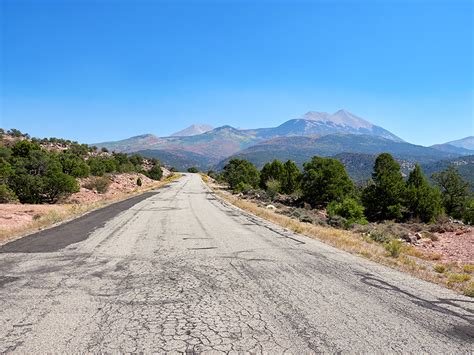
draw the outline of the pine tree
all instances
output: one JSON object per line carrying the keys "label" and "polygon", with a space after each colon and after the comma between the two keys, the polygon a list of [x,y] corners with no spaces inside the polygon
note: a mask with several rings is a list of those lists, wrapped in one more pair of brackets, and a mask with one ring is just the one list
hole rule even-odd
{"label": "pine tree", "polygon": [[376,159],[372,176],[372,181],[364,190],[362,196],[362,200],[366,210],[366,214],[369,219],[373,221],[380,220],[399,220],[403,219],[404,207],[405,185],[400,169],[400,166],[389,153],[382,153]]}
{"label": "pine tree", "polygon": [[433,178],[442,191],[442,200],[446,213],[454,218],[460,219],[462,218],[470,198],[470,187],[468,182],[463,179],[455,167],[451,165],[445,170],[439,173],[433,175]]}
{"label": "pine tree", "polygon": [[410,174],[407,182],[406,199],[406,204],[410,217],[419,219],[424,222],[429,222],[434,220],[441,212],[441,195],[438,189],[431,186],[421,170],[420,166],[416,164],[414,169]]}

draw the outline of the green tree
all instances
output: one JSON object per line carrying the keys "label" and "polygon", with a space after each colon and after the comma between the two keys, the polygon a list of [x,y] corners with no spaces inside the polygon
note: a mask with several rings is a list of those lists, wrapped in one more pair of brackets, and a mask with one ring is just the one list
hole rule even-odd
{"label": "green tree", "polygon": [[414,170],[410,173],[407,181],[406,198],[406,204],[410,217],[419,219],[424,222],[431,222],[442,212],[441,201],[441,195],[438,189],[431,186],[421,170],[420,166],[416,163]]}
{"label": "green tree", "polygon": [[464,223],[471,225],[474,225],[474,199],[471,199],[467,204],[465,210],[463,218]]}
{"label": "green tree", "polygon": [[94,176],[102,176],[105,174],[106,170],[106,164],[105,164],[103,159],[96,157],[90,157],[87,161],[88,164],[90,168],[90,173]]}
{"label": "green tree", "polygon": [[240,159],[234,158],[229,161],[224,167],[223,176],[224,179],[229,185],[232,190],[235,190],[238,184],[245,184],[249,185],[254,188],[258,186],[259,182],[259,172],[253,164],[248,161]]}
{"label": "green tree", "polygon": [[400,166],[389,153],[382,153],[376,159],[372,176],[373,181],[365,188],[362,194],[362,200],[363,204],[366,209],[366,215],[371,221],[384,220],[400,220],[403,218],[404,208],[405,184],[400,170]]}
{"label": "green tree", "polygon": [[59,155],[59,159],[61,163],[63,172],[74,177],[83,178],[88,177],[90,173],[90,169],[84,159],[68,152],[64,152]]}
{"label": "green tree", "polygon": [[43,178],[42,194],[47,202],[51,203],[55,203],[62,197],[68,196],[72,193],[79,191],[79,186],[75,178],[62,172],[58,169],[55,169],[48,172]]}
{"label": "green tree", "polygon": [[455,167],[451,165],[445,170],[439,173],[433,174],[433,179],[441,189],[443,206],[447,214],[457,219],[461,219],[463,216],[467,205],[470,199],[470,187],[468,182],[463,179]]}
{"label": "green tree", "polygon": [[[270,180],[275,180],[280,182],[280,187],[284,177],[284,167],[281,161],[277,160],[272,160],[274,161],[270,163],[266,163],[260,172],[260,182],[259,184],[261,188],[266,189],[267,187],[267,182]],[[279,192],[281,191],[276,191]]]}
{"label": "green tree", "polygon": [[284,163],[284,174],[282,182],[281,180],[282,187],[281,185],[282,192],[286,194],[290,194],[294,192],[299,188],[301,176],[301,173],[294,161],[289,160]]}
{"label": "green tree", "polygon": [[310,161],[303,164],[304,170],[302,176],[301,187],[304,199],[313,206],[323,207],[333,200],[340,201],[345,197],[351,194],[354,189],[354,184],[350,179],[342,163],[334,159],[327,158],[323,158],[315,156]]}
{"label": "green tree", "polygon": [[22,140],[17,142],[16,142],[11,149],[12,155],[12,156],[17,157],[27,157],[30,153],[31,151],[36,150],[40,150],[40,146],[27,140]]}
{"label": "green tree", "polygon": [[186,170],[190,173],[197,173],[200,171],[195,167],[194,166],[189,168]]}

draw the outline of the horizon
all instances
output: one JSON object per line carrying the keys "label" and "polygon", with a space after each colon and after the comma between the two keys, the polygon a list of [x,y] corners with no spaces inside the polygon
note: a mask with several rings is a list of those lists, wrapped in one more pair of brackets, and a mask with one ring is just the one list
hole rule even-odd
{"label": "horizon", "polygon": [[378,3],[374,1],[303,2],[193,1],[77,1],[65,3],[58,1],[5,0],[0,4],[1,36],[2,40],[0,70],[0,127],[15,128],[37,137],[58,137],[86,143],[113,141],[144,134],[168,136],[193,124],[207,124],[217,127],[228,125],[241,129],[275,127],[308,111],[331,112],[344,109],[393,133],[409,143],[430,146],[474,135],[473,34],[472,1],[402,2]]}

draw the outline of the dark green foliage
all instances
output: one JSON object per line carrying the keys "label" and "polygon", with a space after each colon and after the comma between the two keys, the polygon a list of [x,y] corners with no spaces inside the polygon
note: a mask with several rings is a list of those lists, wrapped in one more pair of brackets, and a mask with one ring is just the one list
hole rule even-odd
{"label": "dark green foliage", "polygon": [[416,164],[415,169],[410,174],[407,182],[406,197],[406,205],[409,213],[409,217],[421,220],[423,222],[430,222],[435,220],[439,216],[442,211],[441,202],[441,195],[438,189],[431,186],[421,170],[420,166]]}
{"label": "dark green foliage", "polygon": [[74,177],[83,178],[88,177],[90,173],[90,169],[88,164],[81,158],[71,153],[67,152],[62,152],[64,153],[59,154],[59,159],[61,163],[63,172]]}
{"label": "dark green foliage", "polygon": [[102,147],[101,150],[101,152],[105,153],[109,152],[107,148],[106,147]]}
{"label": "dark green foliage", "polygon": [[232,190],[236,189],[237,185],[242,184],[250,185],[252,187],[257,187],[259,182],[259,172],[255,166],[249,162],[245,160],[237,159],[231,159],[228,164],[224,167],[223,178],[229,185]]}
{"label": "dark green foliage", "polygon": [[0,203],[7,203],[16,202],[18,199],[16,195],[13,190],[12,190],[5,184],[0,184]]}
{"label": "dark green foliage", "polygon": [[9,130],[8,129],[8,134],[9,134],[14,137],[22,137],[23,135],[23,134],[20,130],[13,128]]}
{"label": "dark green foliage", "polygon": [[197,173],[200,171],[195,167],[191,167],[186,170],[190,173]]}
{"label": "dark green foliage", "polygon": [[295,162],[289,160],[284,163],[284,174],[283,178],[281,182],[281,188],[282,192],[286,194],[290,194],[294,192],[299,188],[301,177],[301,173],[297,166]]}
{"label": "dark green foliage", "polygon": [[339,216],[345,218],[346,222],[346,228],[355,223],[360,224],[366,224],[367,222],[364,213],[364,207],[358,203],[355,199],[346,197],[340,202],[334,201],[330,202],[327,207],[327,212],[330,218],[335,216]]}
{"label": "dark green foliage", "polygon": [[472,225],[474,225],[474,199],[471,199],[467,205],[466,206],[463,219],[464,223]]}
{"label": "dark green foliage", "polygon": [[260,182],[259,184],[262,189],[267,189],[267,182],[270,180],[275,180],[281,182],[284,177],[284,167],[282,163],[278,160],[274,160],[270,163],[266,163],[260,172]]}
{"label": "dark green foliage", "polygon": [[9,185],[16,194],[22,203],[41,203],[45,202],[54,203],[61,197],[69,194],[78,191],[79,187],[74,178],[64,173],[63,174],[61,163],[56,155],[42,150],[32,150],[27,157],[12,157],[12,166],[15,172],[15,174],[9,178]]}
{"label": "dark green foliage", "polygon": [[102,176],[105,174],[106,170],[106,164],[104,163],[104,159],[103,159],[96,157],[92,157],[87,160],[87,162],[90,168],[90,173],[94,176]]}
{"label": "dark green foliage", "polygon": [[308,162],[303,164],[304,170],[302,177],[301,188],[304,199],[313,206],[323,207],[333,200],[341,202],[344,198],[352,193],[354,189],[354,185],[347,174],[343,165],[338,161],[334,159],[317,157],[315,156]]}
{"label": "dark green foliage", "polygon": [[163,174],[161,167],[158,165],[154,165],[146,174],[148,177],[154,180],[159,180],[162,178]]}
{"label": "dark green foliage", "polygon": [[12,156],[17,157],[27,157],[31,151],[36,150],[40,150],[40,146],[27,140],[23,140],[15,143],[11,149],[12,155]]}
{"label": "dark green foliage", "polygon": [[142,185],[142,179],[141,178],[137,178],[136,185],[137,183],[137,186],[141,187]]}
{"label": "dark green foliage", "polygon": [[470,186],[460,175],[454,166],[449,166],[447,169],[439,173],[433,175],[433,178],[441,190],[443,207],[445,208],[446,213],[454,218],[462,219],[470,197]]}
{"label": "dark green foliage", "polygon": [[159,180],[162,178],[163,174],[163,172],[160,166],[158,165],[154,165],[149,171],[145,172],[145,175],[154,180]]}
{"label": "dark green foliage", "polygon": [[4,158],[0,157],[0,183],[2,184],[6,184],[11,176],[13,175],[14,171],[10,163]]}
{"label": "dark green foliage", "polygon": [[372,176],[373,182],[368,185],[364,190],[362,195],[362,199],[368,219],[372,221],[391,220],[400,220],[403,218],[404,208],[405,184],[400,170],[400,166],[389,153],[382,153],[377,157]]}

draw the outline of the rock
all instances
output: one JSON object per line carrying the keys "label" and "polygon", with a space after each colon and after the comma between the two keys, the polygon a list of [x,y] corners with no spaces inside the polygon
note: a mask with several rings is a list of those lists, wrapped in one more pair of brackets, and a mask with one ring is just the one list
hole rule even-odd
{"label": "rock", "polygon": [[416,244],[418,240],[417,236],[415,235],[408,235],[408,237],[407,237],[409,242],[413,244]]}
{"label": "rock", "polygon": [[423,237],[423,236],[420,232],[416,232],[414,236],[418,239],[422,239]]}
{"label": "rock", "polygon": [[266,208],[272,210],[276,210],[276,207],[273,205],[270,204],[266,206]]}

